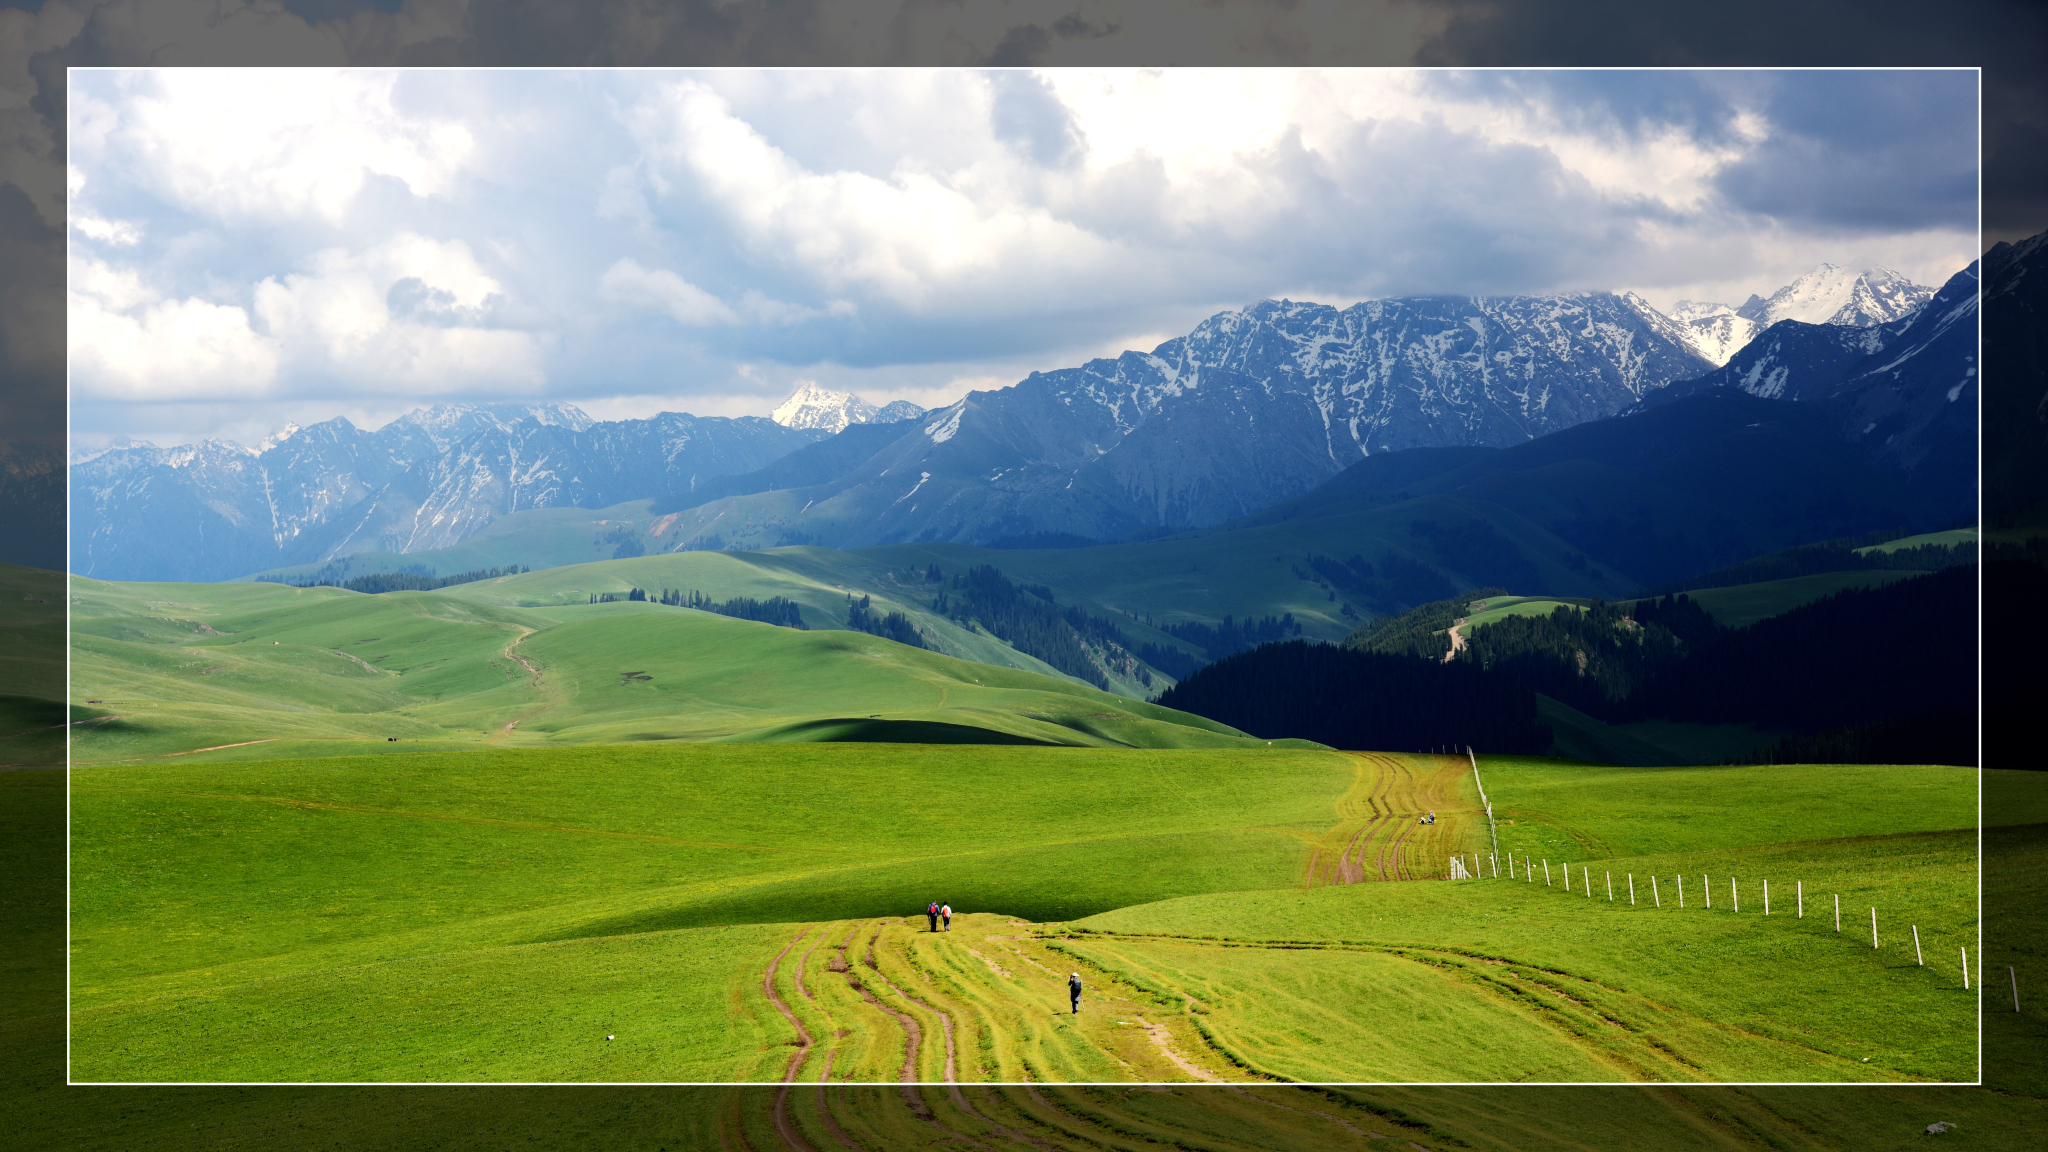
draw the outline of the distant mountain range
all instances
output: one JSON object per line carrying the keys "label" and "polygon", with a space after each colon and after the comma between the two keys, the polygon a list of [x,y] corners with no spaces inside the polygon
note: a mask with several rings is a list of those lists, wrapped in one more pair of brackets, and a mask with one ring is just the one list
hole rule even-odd
{"label": "distant mountain range", "polygon": [[1344,308],[1277,300],[1210,317],[1186,337],[1067,369],[1037,373],[1009,388],[968,394],[831,482],[808,490],[736,497],[691,508],[662,533],[685,543],[715,532],[726,545],[817,543],[846,547],[908,540],[983,543],[1034,533],[1108,540],[1151,529],[1215,525],[1307,491],[1360,458],[1424,446],[1513,444],[1619,411],[1670,383],[1711,369],[1660,314],[1635,297],[1592,293],[1545,297],[1417,298],[1371,301]]}
{"label": "distant mountain range", "polygon": [[[212,580],[365,552],[413,553],[450,547],[521,509],[606,506],[652,498],[663,514],[645,545],[665,550],[819,544],[845,548],[899,542],[1100,541],[1221,525],[1307,493],[1356,463],[1422,448],[1505,447],[1722,384],[1761,396],[1826,402],[1849,441],[1865,443],[1892,467],[1923,476],[1968,471],[1958,455],[1974,448],[1974,374],[1974,269],[1934,294],[1881,269],[1852,274],[1825,264],[1793,284],[1736,308],[1688,303],[1669,317],[1632,294],[1400,298],[1343,308],[1280,299],[1221,314],[1154,348],[1047,372],[928,413],[902,401],[879,408],[852,394],[801,384],[769,419],[664,415],[599,423],[568,404],[435,406],[366,433],[341,419],[283,430],[252,450],[214,440],[167,450],[144,444],[120,446],[73,463],[73,570],[102,578]],[[1784,316],[1730,357],[1701,333]]]}
{"label": "distant mountain range", "polygon": [[729,418],[663,413],[650,419],[598,422],[567,404],[457,404],[416,411],[370,433],[340,417],[304,428],[290,426],[253,449],[213,439],[166,450],[145,443],[110,449],[71,466],[72,571],[101,579],[215,581],[283,565],[315,562],[362,551],[415,552],[456,544],[507,513],[540,507],[601,507],[656,492],[685,491],[712,478],[759,469],[826,434],[755,417]]}

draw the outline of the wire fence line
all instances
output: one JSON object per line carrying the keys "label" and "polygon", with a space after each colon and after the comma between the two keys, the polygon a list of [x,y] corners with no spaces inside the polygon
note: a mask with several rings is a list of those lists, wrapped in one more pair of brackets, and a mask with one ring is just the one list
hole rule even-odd
{"label": "wire fence line", "polygon": [[[1519,858],[1510,851],[1504,876],[1500,870],[1498,854],[1492,857],[1493,878],[1534,884],[1540,866],[1545,887],[1552,886],[1551,861],[1523,852]],[[1624,872],[1623,889],[1617,891],[1611,870],[1602,872],[1606,903],[1639,904],[1633,872]],[[1563,892],[1594,900],[1595,892],[1589,865],[1581,863],[1577,893],[1573,893],[1572,863],[1563,862]],[[1451,857],[1448,880],[1488,879],[1476,856],[1468,868],[1459,857]],[[1703,911],[1713,909],[1713,882],[1709,873],[1696,873]],[[1726,876],[1729,915],[1741,914],[1739,878]],[[1870,905],[1869,947],[1881,949],[1879,907]],[[1686,909],[1687,873],[1674,873],[1675,908]],[[1916,966],[1927,967],[1921,947],[1918,924],[1909,924]],[[1804,920],[1804,882],[1795,880],[1795,909],[1792,919]],[[1843,934],[1840,893],[1832,893],[1834,933]],[[1663,906],[1657,875],[1645,873],[1650,882],[1651,903],[1660,910]],[[1963,988],[1971,988],[1967,946],[1959,950]],[[2008,971],[2015,1013],[2020,1010],[2016,971]],[[1772,916],[1767,879],[1761,883],[1765,901],[1759,919]]]}
{"label": "wire fence line", "polygon": [[1486,794],[1476,760],[1476,754],[1469,744],[1467,750],[1477,788],[1488,819],[1492,857],[1497,860],[1499,856],[1498,836],[1492,806]]}

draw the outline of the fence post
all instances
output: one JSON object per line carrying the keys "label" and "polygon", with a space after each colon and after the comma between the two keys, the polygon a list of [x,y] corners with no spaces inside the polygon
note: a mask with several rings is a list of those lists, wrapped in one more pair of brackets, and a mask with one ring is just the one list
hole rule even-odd
{"label": "fence post", "polygon": [[1682,910],[1685,907],[1683,893],[1683,877],[1680,873],[1676,878],[1679,906]]}
{"label": "fence post", "polygon": [[1924,959],[1922,955],[1920,941],[1917,929],[1917,925],[1912,925],[1912,933],[1915,945],[1916,959],[1916,963],[1920,966],[1924,966]]}
{"label": "fence post", "polygon": [[1582,882],[1583,894],[1586,898],[1590,898],[1590,875],[1589,868],[1582,866]]}
{"label": "fence post", "polygon": [[1547,860],[1546,858],[1543,863],[1546,879],[1546,886],[1551,886],[1551,876]]}
{"label": "fence post", "polygon": [[1611,903],[1614,899],[1611,880],[1611,871],[1606,871],[1606,878],[1607,898]]}
{"label": "fence post", "polygon": [[1661,897],[1658,891],[1657,879],[1654,874],[1651,876],[1653,888],[1653,901],[1656,908],[1661,909]]}
{"label": "fence post", "polygon": [[1703,874],[1703,893],[1706,908],[1711,909],[1711,891],[1710,878]]}
{"label": "fence post", "polygon": [[2019,1000],[2017,993],[2016,972],[2014,967],[2009,966],[2009,978],[2011,982],[2013,1005],[2013,1009],[2016,1014],[2020,1011]]}
{"label": "fence post", "polygon": [[1732,910],[1739,914],[1739,892],[1736,879],[1731,876],[1731,890]]}
{"label": "fence post", "polygon": [[1796,882],[1797,904],[1798,918],[1803,919],[1803,880]]}
{"label": "fence post", "polygon": [[1768,879],[1763,880],[1763,893],[1764,907],[1763,914],[1767,917],[1770,913],[1770,903]]}
{"label": "fence post", "polygon": [[1874,949],[1878,948],[1877,914],[1873,905],[1870,910],[1871,914],[1871,924],[1873,944]]}
{"label": "fence post", "polygon": [[1960,948],[1962,960],[1962,971],[1965,989],[1969,990],[1969,975],[1967,963],[1967,948],[1965,946]]}
{"label": "fence post", "polygon": [[1633,885],[1633,879],[1632,874],[1629,874],[1628,881],[1629,901],[1632,906],[1636,903]]}
{"label": "fence post", "polygon": [[1838,933],[1841,931],[1840,916],[1839,893],[1834,894],[1834,907],[1835,929]]}

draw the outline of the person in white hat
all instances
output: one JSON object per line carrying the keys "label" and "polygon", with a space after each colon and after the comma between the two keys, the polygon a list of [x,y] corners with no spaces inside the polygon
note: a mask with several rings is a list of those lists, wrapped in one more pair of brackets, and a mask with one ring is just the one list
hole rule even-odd
{"label": "person in white hat", "polygon": [[1082,982],[1077,972],[1070,974],[1068,985],[1073,1014],[1077,1014],[1082,993]]}

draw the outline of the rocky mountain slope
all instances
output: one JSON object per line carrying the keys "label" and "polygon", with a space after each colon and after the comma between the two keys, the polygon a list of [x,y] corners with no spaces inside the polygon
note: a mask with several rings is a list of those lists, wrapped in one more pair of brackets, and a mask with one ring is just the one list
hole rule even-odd
{"label": "rocky mountain slope", "polygon": [[1911,475],[1964,517],[1974,504],[1977,425],[1979,272],[1973,262],[1907,317],[1868,327],[1809,323],[1794,319],[1778,321],[1714,372],[1679,384],[1645,399],[1644,406],[1654,406],[1714,388],[1731,388],[1764,398],[1814,402],[1829,411],[1843,438],[1864,448],[1873,460]]}
{"label": "rocky mountain slope", "polygon": [[1590,293],[1546,297],[1390,299],[1344,308],[1282,300],[1215,315],[1188,334],[1155,347],[1032,376],[1009,388],[974,393],[938,412],[846,474],[814,489],[720,500],[683,513],[678,547],[714,530],[727,545],[811,542],[847,547],[912,539],[986,543],[1013,536],[1054,532],[1108,540],[1151,528],[1214,525],[1307,491],[1361,457],[1425,446],[1514,444],[1619,411],[1670,383],[1712,368],[1662,315],[1635,297]]}

